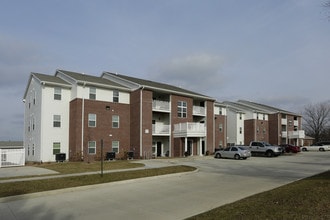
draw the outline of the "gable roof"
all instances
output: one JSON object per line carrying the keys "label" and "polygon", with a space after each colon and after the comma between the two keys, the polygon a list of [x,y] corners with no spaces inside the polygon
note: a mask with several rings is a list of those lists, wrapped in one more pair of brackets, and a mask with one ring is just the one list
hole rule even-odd
{"label": "gable roof", "polygon": [[63,70],[57,70],[55,75],[57,76],[59,72],[65,75],[78,84],[86,84],[103,87],[114,87],[124,89],[128,89],[128,88],[122,85],[112,81],[108,80],[104,78],[90,75],[81,73]]}
{"label": "gable roof", "polygon": [[71,88],[71,84],[58,77],[44,74],[40,73],[31,72],[24,94],[23,98],[24,100],[26,96],[28,91],[29,86],[31,83],[32,78],[33,78],[43,85],[49,85],[62,87],[67,88]]}
{"label": "gable roof", "polygon": [[138,87],[141,88],[147,88],[156,91],[161,91],[174,94],[178,94],[182,95],[189,96],[197,97],[205,99],[214,100],[216,100],[208,96],[188,90],[182,88],[167,84],[138,78],[133,77],[120,74],[107,72],[104,72],[103,75],[106,74],[110,75],[113,78],[120,79],[127,83],[134,84]]}
{"label": "gable roof", "polygon": [[253,102],[245,100],[238,100],[237,102],[243,105],[251,107],[267,112],[269,114],[283,113],[286,114],[295,115],[299,116],[300,115],[292,112],[277,108],[263,104]]}

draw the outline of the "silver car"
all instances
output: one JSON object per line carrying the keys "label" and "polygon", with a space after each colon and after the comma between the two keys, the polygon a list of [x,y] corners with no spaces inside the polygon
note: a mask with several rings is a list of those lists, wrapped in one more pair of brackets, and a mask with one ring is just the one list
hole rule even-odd
{"label": "silver car", "polygon": [[241,159],[246,159],[249,157],[251,157],[251,151],[246,148],[242,146],[230,146],[232,147],[228,147],[222,150],[219,150],[215,152],[215,158],[229,158],[238,159],[236,160],[243,158]]}

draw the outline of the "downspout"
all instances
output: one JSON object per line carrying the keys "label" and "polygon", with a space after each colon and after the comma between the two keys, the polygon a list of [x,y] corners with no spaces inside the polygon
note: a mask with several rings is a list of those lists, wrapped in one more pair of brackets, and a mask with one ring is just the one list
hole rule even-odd
{"label": "downspout", "polygon": [[84,157],[84,90],[86,83],[85,81],[83,85],[82,101],[82,115],[81,130],[81,135],[82,133],[81,138],[81,158],[83,161]]}
{"label": "downspout", "polygon": [[143,142],[143,119],[142,121],[143,113],[143,106],[142,108],[143,100],[143,93],[142,95],[144,88],[144,86],[142,86],[140,92],[140,157],[142,157],[143,156],[142,151],[143,150],[142,146]]}

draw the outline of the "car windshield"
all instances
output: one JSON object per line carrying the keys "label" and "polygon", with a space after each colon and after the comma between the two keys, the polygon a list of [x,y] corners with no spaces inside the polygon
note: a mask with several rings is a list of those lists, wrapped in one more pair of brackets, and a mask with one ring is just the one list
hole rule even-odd
{"label": "car windshield", "polygon": [[266,142],[264,142],[264,145],[267,146],[272,146],[272,145]]}

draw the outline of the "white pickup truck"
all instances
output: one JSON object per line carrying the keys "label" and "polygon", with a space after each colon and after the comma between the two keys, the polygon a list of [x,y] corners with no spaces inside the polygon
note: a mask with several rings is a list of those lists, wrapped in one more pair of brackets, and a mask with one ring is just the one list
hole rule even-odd
{"label": "white pickup truck", "polygon": [[277,156],[282,154],[282,149],[281,147],[272,145],[266,142],[260,141],[251,141],[248,149],[250,150],[252,155],[264,155],[268,157],[272,157]]}

